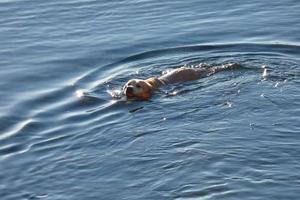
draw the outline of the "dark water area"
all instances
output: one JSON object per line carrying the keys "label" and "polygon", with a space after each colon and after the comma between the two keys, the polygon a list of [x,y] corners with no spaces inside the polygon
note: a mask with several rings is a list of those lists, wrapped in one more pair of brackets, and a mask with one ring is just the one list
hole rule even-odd
{"label": "dark water area", "polygon": [[[276,1],[167,1],[145,0],[119,1],[67,0],[63,1],[9,0],[0,0],[0,200],[33,199],[57,200],[64,199],[299,199],[300,183],[300,57],[300,2],[295,0]],[[127,101],[118,95],[123,84],[131,78],[146,78],[159,75],[163,72],[184,65],[192,66],[201,64],[218,65],[232,62],[240,63],[242,67],[236,70],[223,72],[199,80],[167,86],[154,93],[150,101]]]}

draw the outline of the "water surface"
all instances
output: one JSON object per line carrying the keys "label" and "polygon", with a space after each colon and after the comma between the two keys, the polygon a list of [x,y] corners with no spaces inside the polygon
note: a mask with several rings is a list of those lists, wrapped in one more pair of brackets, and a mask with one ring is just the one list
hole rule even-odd
{"label": "water surface", "polygon": [[[166,199],[298,199],[300,187],[300,148],[299,122],[300,108],[299,74],[300,56],[300,2],[293,0],[267,2],[263,1],[151,1],[146,0],[118,1],[68,0],[64,1],[0,0],[0,170],[0,199]],[[128,79],[158,76],[164,71],[184,65],[196,65],[203,63],[214,65],[231,62],[240,63],[243,67],[238,70],[224,72],[199,80],[165,87],[155,93],[149,102],[132,102],[112,97]]]}

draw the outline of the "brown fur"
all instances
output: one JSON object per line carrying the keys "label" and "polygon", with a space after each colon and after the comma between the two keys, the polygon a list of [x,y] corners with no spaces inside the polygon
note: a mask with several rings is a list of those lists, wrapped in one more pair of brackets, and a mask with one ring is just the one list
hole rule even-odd
{"label": "brown fur", "polygon": [[225,65],[212,67],[206,67],[194,68],[182,67],[174,70],[158,78],[153,77],[145,80],[139,79],[131,79],[124,85],[123,89],[123,93],[129,98],[136,98],[142,100],[149,100],[153,91],[158,89],[160,87],[169,84],[194,80],[198,79],[202,77],[206,77],[220,71],[222,71],[239,67],[239,64],[229,64]]}

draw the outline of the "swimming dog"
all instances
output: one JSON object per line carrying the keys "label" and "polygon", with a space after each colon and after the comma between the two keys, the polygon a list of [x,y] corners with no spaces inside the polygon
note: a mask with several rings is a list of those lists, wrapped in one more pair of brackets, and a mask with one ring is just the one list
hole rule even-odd
{"label": "swimming dog", "polygon": [[123,87],[123,93],[126,97],[130,99],[135,98],[141,100],[149,100],[153,91],[154,91],[163,86],[169,84],[173,84],[183,82],[190,81],[206,77],[221,71],[238,68],[240,65],[236,63],[230,63],[232,64],[227,64],[219,66],[210,67],[207,65],[201,65],[198,67],[193,68],[189,67],[181,67],[173,70],[159,77],[152,77],[145,80],[139,79],[132,79],[127,82]]}

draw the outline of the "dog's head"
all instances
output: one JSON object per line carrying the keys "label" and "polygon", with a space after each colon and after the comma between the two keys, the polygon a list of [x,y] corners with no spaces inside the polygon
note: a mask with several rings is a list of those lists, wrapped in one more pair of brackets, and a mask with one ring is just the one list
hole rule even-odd
{"label": "dog's head", "polygon": [[149,100],[150,97],[153,90],[153,85],[147,80],[135,79],[131,79],[124,85],[123,89],[123,93],[129,98],[136,98],[142,100]]}

